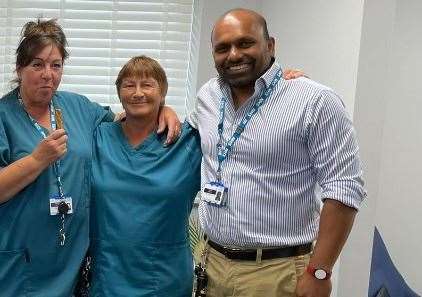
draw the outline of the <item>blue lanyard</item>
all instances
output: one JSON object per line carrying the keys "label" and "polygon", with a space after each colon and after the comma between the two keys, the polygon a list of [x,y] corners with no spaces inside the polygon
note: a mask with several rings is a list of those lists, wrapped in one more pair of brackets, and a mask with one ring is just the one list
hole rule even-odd
{"label": "blue lanyard", "polygon": [[227,98],[223,96],[220,101],[220,109],[219,107],[220,117],[218,126],[219,140],[217,144],[218,158],[217,181],[221,182],[221,168],[222,164],[226,159],[228,155],[232,150],[235,143],[240,137],[246,126],[252,117],[256,114],[259,109],[267,100],[271,95],[275,87],[279,81],[282,74],[281,69],[279,69],[272,81],[268,87],[262,94],[258,100],[248,111],[244,116],[235,131],[231,137],[227,142],[225,146],[222,145],[223,139],[224,123],[225,113],[225,109],[227,101]]}
{"label": "blue lanyard", "polygon": [[[59,198],[63,199],[64,197],[63,185],[61,180],[60,169],[60,161],[58,160],[54,163],[53,167],[56,178],[58,190],[59,192]],[[43,129],[33,117],[24,109],[29,118],[36,129],[39,133],[44,139],[48,137]],[[55,110],[52,102],[49,106],[50,108],[50,115],[51,127],[53,131],[56,130],[57,127],[55,115]],[[18,93],[18,99],[22,107],[24,108],[23,101],[21,97],[19,90]]]}

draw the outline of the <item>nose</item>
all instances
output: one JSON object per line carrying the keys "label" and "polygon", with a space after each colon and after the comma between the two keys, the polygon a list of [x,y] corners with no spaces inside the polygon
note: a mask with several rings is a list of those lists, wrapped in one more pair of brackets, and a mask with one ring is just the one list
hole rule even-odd
{"label": "nose", "polygon": [[47,65],[48,66],[45,66],[42,72],[42,78],[48,80],[52,78],[52,71],[51,67]]}
{"label": "nose", "polygon": [[236,61],[238,60],[242,57],[242,53],[240,49],[235,46],[232,46],[230,49],[228,57],[228,59],[232,61]]}
{"label": "nose", "polygon": [[142,97],[144,96],[144,92],[142,87],[138,84],[137,83],[134,96],[137,97]]}

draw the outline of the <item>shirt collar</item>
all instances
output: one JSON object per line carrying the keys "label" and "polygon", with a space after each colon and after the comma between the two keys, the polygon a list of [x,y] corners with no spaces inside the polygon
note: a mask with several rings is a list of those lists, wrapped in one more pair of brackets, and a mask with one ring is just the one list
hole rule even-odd
{"label": "shirt collar", "polygon": [[267,88],[269,86],[273,80],[279,70],[281,70],[281,68],[277,61],[273,58],[272,63],[272,64],[268,70],[259,78],[255,84],[255,89],[257,86],[257,84],[258,80],[262,80]]}

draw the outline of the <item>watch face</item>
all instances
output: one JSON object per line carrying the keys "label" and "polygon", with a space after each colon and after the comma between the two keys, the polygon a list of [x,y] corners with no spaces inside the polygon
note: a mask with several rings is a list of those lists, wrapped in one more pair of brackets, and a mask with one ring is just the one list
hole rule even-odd
{"label": "watch face", "polygon": [[318,279],[322,280],[326,278],[327,274],[323,269],[316,269],[314,273],[314,276]]}

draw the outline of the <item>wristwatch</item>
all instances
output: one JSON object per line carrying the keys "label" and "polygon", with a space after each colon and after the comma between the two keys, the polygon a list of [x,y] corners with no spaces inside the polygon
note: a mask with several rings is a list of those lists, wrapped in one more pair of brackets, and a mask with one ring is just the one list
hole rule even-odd
{"label": "wristwatch", "polygon": [[308,265],[306,270],[309,273],[317,279],[320,280],[326,280],[330,278],[331,274],[332,273],[322,268],[318,268]]}

